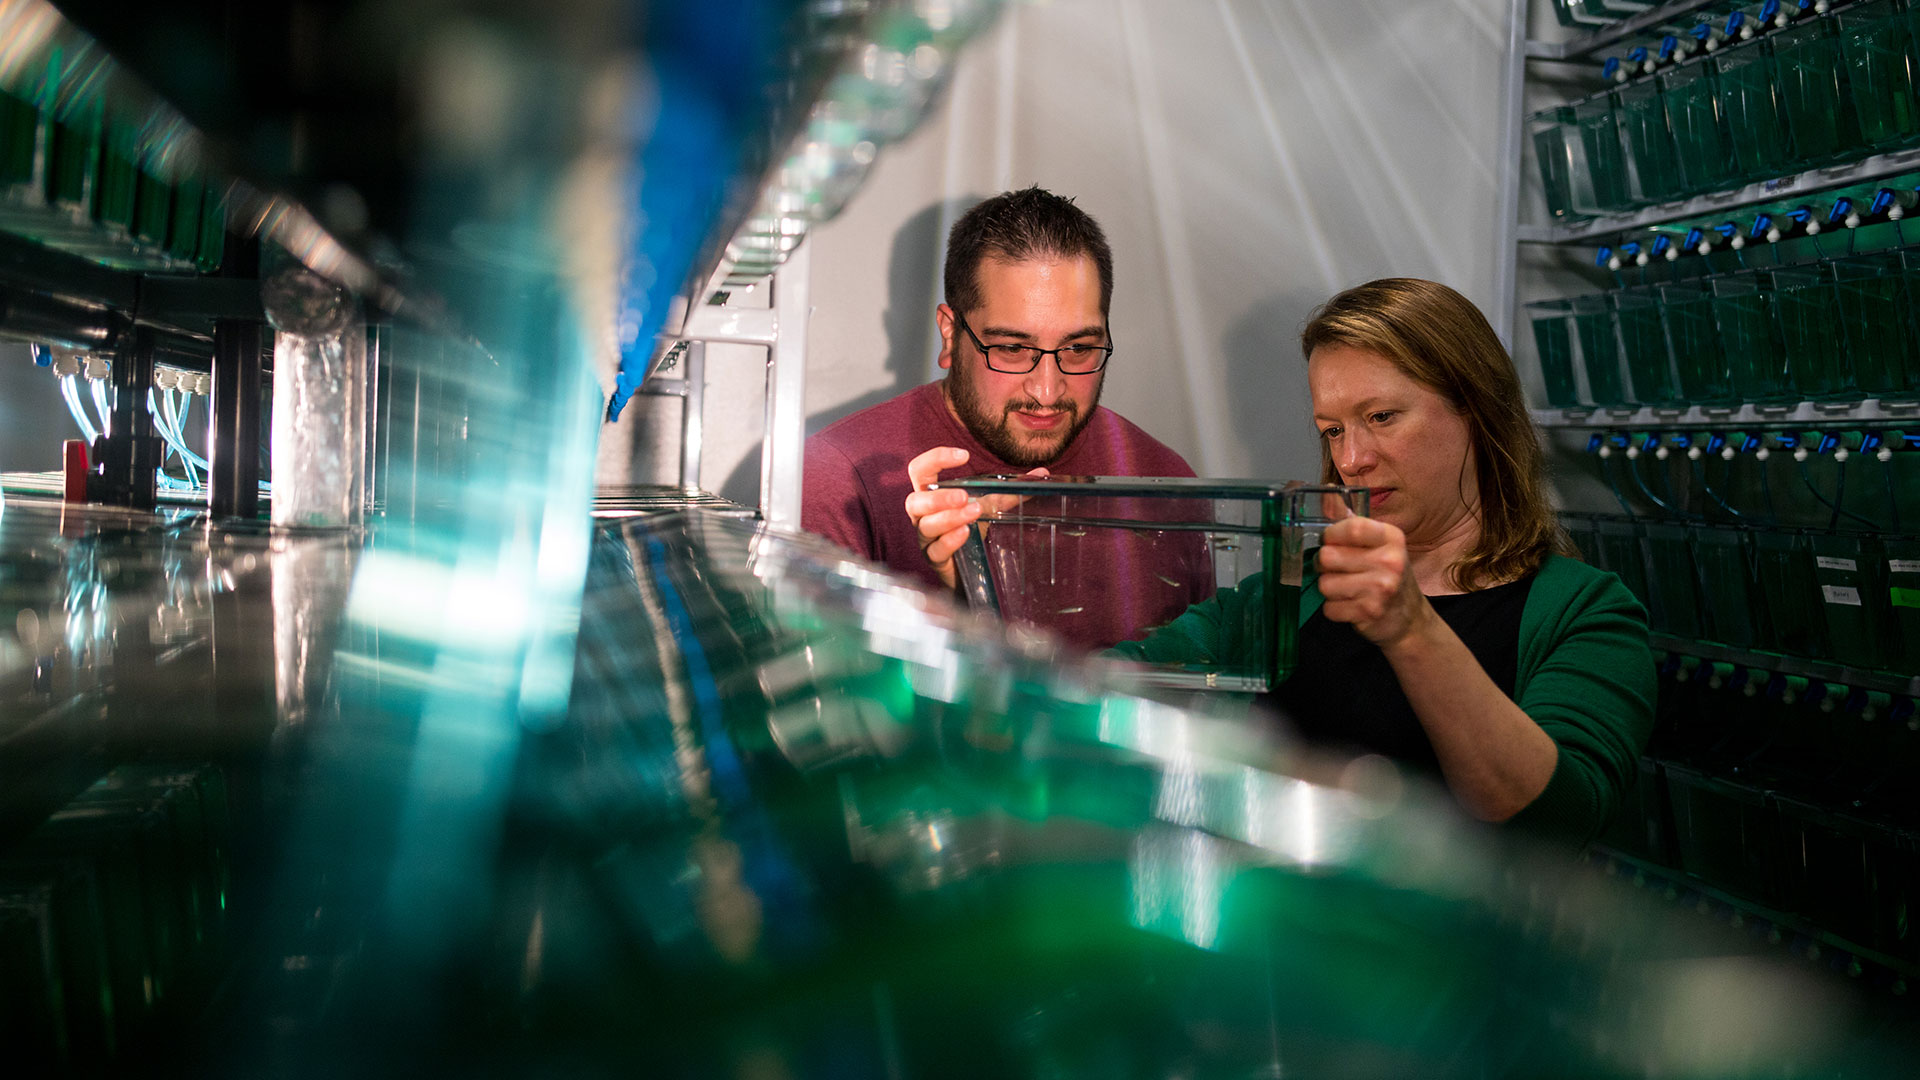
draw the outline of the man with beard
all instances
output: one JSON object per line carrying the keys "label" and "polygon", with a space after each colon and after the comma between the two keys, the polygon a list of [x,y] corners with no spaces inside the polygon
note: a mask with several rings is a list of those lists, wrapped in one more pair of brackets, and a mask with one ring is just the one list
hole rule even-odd
{"label": "man with beard", "polygon": [[[1105,367],[1114,347],[1107,320],[1112,290],[1112,253],[1098,224],[1068,199],[1034,187],[993,197],[968,210],[951,229],[944,271],[945,302],[936,308],[946,377],[840,420],[807,440],[802,525],[865,557],[934,585],[954,586],[952,557],[980,509],[957,490],[926,491],[937,477],[1027,472],[1063,475],[1193,476],[1181,456],[1099,403]],[[1102,648],[1144,626],[1135,604],[1118,597],[1113,610],[1053,622],[1054,628],[1081,644]],[[1190,567],[1180,596],[1165,600],[1174,614],[1212,590]]]}

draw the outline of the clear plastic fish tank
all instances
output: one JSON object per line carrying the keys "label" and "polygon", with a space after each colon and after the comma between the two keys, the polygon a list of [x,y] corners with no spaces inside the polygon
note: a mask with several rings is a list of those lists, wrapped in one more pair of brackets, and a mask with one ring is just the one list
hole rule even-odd
{"label": "clear plastic fish tank", "polygon": [[980,500],[984,510],[955,563],[971,607],[995,612],[1011,623],[1043,627],[1086,649],[1106,649],[1144,640],[1191,612],[1208,626],[1209,647],[1199,650],[1152,649],[1156,659],[1141,657],[1145,684],[1173,688],[1264,692],[1288,678],[1294,665],[1299,598],[1310,554],[1326,525],[1342,517],[1368,514],[1368,489],[1296,482],[1139,477],[1033,477],[994,475],[942,481],[935,486],[957,488]]}

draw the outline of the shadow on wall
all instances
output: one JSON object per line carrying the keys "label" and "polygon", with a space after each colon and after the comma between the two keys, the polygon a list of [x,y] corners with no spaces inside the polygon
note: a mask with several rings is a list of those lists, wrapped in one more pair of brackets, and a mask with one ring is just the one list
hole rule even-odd
{"label": "shadow on wall", "polygon": [[[935,309],[943,299],[943,284],[940,277],[945,248],[943,226],[986,197],[979,194],[936,201],[909,217],[895,232],[889,255],[886,304],[882,317],[888,349],[884,370],[890,381],[858,396],[808,417],[807,428],[809,435],[848,415],[883,402],[926,382],[932,369]],[[758,505],[762,454],[758,448],[748,453],[717,494],[746,505]]]}
{"label": "shadow on wall", "polygon": [[1318,480],[1319,452],[1313,426],[1306,363],[1299,350],[1299,335],[1311,313],[1328,296],[1292,291],[1256,304],[1227,327],[1221,346],[1230,438],[1243,444],[1241,459],[1248,476],[1266,479]]}

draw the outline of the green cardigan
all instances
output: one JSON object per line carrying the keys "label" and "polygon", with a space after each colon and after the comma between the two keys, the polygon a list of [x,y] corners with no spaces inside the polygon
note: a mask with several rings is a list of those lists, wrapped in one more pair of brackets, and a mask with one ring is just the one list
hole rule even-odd
{"label": "green cardigan", "polygon": [[[1530,831],[1583,842],[1599,832],[1637,771],[1637,760],[1651,732],[1657,687],[1644,608],[1615,575],[1566,557],[1551,556],[1540,569],[1529,591],[1520,624],[1514,700],[1554,741],[1560,752],[1555,770],[1545,790],[1511,821]],[[1248,636],[1238,630],[1261,609],[1264,578],[1258,574],[1235,589],[1224,590],[1143,639],[1114,646],[1113,655],[1150,662],[1228,663]],[[1303,626],[1319,608],[1323,597],[1310,581],[1301,598],[1298,621]]]}

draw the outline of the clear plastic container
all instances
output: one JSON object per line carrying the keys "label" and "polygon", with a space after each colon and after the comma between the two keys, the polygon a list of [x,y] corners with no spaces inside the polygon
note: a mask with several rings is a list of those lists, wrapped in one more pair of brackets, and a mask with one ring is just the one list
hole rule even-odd
{"label": "clear plastic container", "polygon": [[1669,762],[1663,769],[1674,823],[1675,852],[1681,870],[1709,884],[1766,906],[1775,906],[1783,893],[1777,820],[1765,790],[1729,781]]}
{"label": "clear plastic container", "polygon": [[1920,137],[1920,108],[1916,108],[1913,73],[1914,41],[1909,14],[1901,0],[1872,0],[1844,8],[1837,16],[1844,74],[1857,118],[1861,141],[1869,147],[1891,148],[1909,144]]}
{"label": "clear plastic container", "polygon": [[1552,0],[1557,20],[1564,26],[1589,29],[1605,25],[1643,11],[1652,6],[1651,0]]}
{"label": "clear plastic container", "polygon": [[1774,297],[1771,277],[1763,272],[1745,272],[1710,279],[1715,315],[1728,365],[1728,376],[1735,395],[1744,401],[1766,403],[1798,400],[1798,394],[1788,377],[1779,324],[1774,314]]}
{"label": "clear plastic container", "polygon": [[1572,107],[1559,106],[1534,115],[1529,119],[1528,128],[1541,178],[1545,200],[1551,217],[1561,219],[1578,216],[1572,184],[1576,181],[1585,189],[1579,202],[1586,206],[1594,205],[1583,145],[1579,138]]}
{"label": "clear plastic container", "polygon": [[1899,898],[1882,896],[1881,880],[1888,855],[1899,858],[1898,834],[1887,827],[1837,813],[1810,800],[1781,794],[1775,797],[1781,831],[1783,906],[1844,939],[1876,947],[1886,947],[1877,913],[1885,901]]}
{"label": "clear plastic container", "polygon": [[1775,65],[1770,41],[1764,40],[1725,52],[1715,57],[1716,84],[1730,140],[1736,175],[1743,179],[1775,176],[1790,167],[1792,159],[1786,123],[1775,88]]}
{"label": "clear plastic container", "polygon": [[1890,644],[1890,667],[1897,672],[1920,673],[1920,537],[1887,537],[1883,541],[1884,568],[1887,576],[1889,607],[1895,638]]}
{"label": "clear plastic container", "polygon": [[1689,538],[1702,589],[1703,636],[1740,649],[1755,646],[1758,620],[1757,584],[1753,571],[1748,530],[1743,528],[1694,525],[1689,528]]}
{"label": "clear plastic container", "polygon": [[1681,637],[1696,639],[1703,635],[1700,597],[1696,582],[1694,554],[1689,542],[1688,530],[1684,525],[1668,522],[1649,522],[1644,526],[1647,546],[1650,593],[1653,601],[1650,614],[1655,629]]}
{"label": "clear plastic container", "polygon": [[1818,164],[1850,152],[1860,145],[1857,123],[1843,74],[1839,36],[1835,19],[1805,20],[1773,34],[1769,40],[1774,52],[1778,94],[1781,110],[1791,140],[1793,159],[1802,164]]}
{"label": "clear plastic container", "polygon": [[1641,405],[1664,406],[1684,405],[1685,401],[1680,392],[1657,291],[1650,289],[1628,289],[1611,294],[1617,317],[1621,344],[1631,380],[1630,401]]}
{"label": "clear plastic container", "polygon": [[[1578,213],[1593,214],[1629,209],[1637,203],[1638,195],[1621,135],[1613,93],[1602,93],[1571,106],[1574,128],[1588,183],[1583,186],[1577,176],[1570,176],[1573,209]],[[1583,196],[1590,196],[1590,203],[1582,203]]]}
{"label": "clear plastic container", "polygon": [[1840,316],[1833,268],[1826,263],[1772,272],[1776,314],[1789,384],[1802,399],[1817,400],[1851,396],[1855,391],[1854,373],[1845,355],[1846,340]]}
{"label": "clear plastic container", "polygon": [[1339,517],[1368,512],[1367,489],[1294,484],[1164,478],[1058,477],[1044,479],[998,476],[942,481],[983,501],[982,522],[955,562],[970,603],[1021,624],[1044,626],[1089,649],[1140,640],[1219,590],[1235,590],[1212,609],[1242,621],[1221,631],[1232,642],[1210,661],[1158,664],[1144,675],[1150,685],[1263,692],[1292,673],[1300,594],[1310,552],[1325,525]]}
{"label": "clear plastic container", "polygon": [[1628,389],[1616,325],[1615,307],[1609,296],[1601,294],[1571,298],[1570,302],[1583,372],[1592,404],[1603,407],[1627,408],[1633,405]]}
{"label": "clear plastic container", "polygon": [[1659,287],[1661,308],[1672,352],[1681,396],[1690,403],[1706,405],[1727,405],[1738,401],[1737,392],[1731,381],[1721,335],[1715,321],[1713,292],[1702,284],[1670,284]]}
{"label": "clear plastic container", "polygon": [[1810,537],[1815,564],[1815,579],[1820,592],[1828,635],[1828,658],[1845,665],[1867,669],[1887,668],[1898,659],[1898,631],[1894,623],[1883,547],[1878,537],[1827,533]]}
{"label": "clear plastic container", "polygon": [[1807,534],[1794,530],[1757,530],[1752,534],[1756,575],[1767,608],[1766,627],[1767,639],[1759,644],[1766,648],[1803,657],[1825,657],[1828,653],[1825,605],[1815,571],[1815,561]]}
{"label": "clear plastic container", "polygon": [[1623,88],[1616,93],[1617,121],[1631,158],[1630,175],[1637,186],[1638,199],[1645,202],[1662,202],[1678,198],[1686,192],[1660,80],[1646,79]]}
{"label": "clear plastic container", "polygon": [[1738,180],[1737,167],[1720,97],[1716,70],[1710,59],[1695,60],[1659,76],[1673,138],[1682,192],[1695,195],[1727,186]]}
{"label": "clear plastic container", "polygon": [[1602,567],[1618,576],[1630,591],[1644,604],[1651,608],[1653,603],[1643,541],[1645,529],[1640,522],[1601,518],[1596,524],[1595,537]]}
{"label": "clear plastic container", "polygon": [[1560,299],[1530,303],[1527,307],[1545,391],[1545,404],[1553,408],[1575,408],[1589,403],[1582,398],[1578,384],[1578,372],[1583,362],[1573,319],[1573,306],[1570,300]]}
{"label": "clear plastic container", "polygon": [[1839,316],[1844,325],[1848,356],[1843,361],[1852,374],[1855,389],[1870,396],[1899,395],[1911,387],[1910,372],[1914,366],[1911,324],[1912,308],[1900,252],[1883,252],[1833,261]]}

